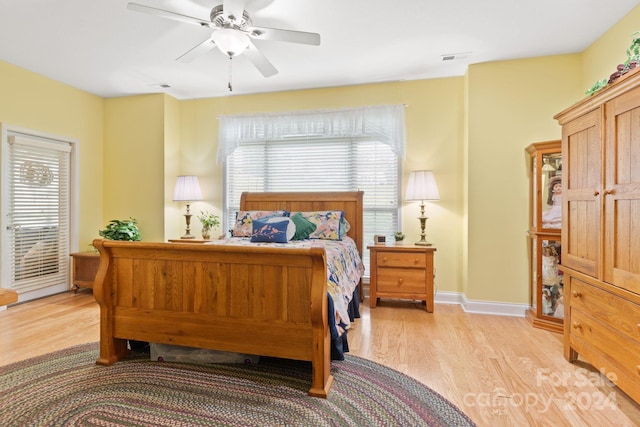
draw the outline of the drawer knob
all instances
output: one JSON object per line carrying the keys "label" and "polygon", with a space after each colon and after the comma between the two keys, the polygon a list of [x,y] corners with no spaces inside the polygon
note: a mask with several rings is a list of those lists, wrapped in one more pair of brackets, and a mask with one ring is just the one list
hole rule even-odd
{"label": "drawer knob", "polygon": [[577,322],[574,321],[572,324],[573,328],[576,329],[581,329],[582,327],[581,323]]}
{"label": "drawer knob", "polygon": [[418,264],[419,263],[419,259],[417,258],[415,259],[414,260],[414,264]]}
{"label": "drawer knob", "polygon": [[605,189],[604,192],[605,195],[609,195],[614,194],[614,189]]}
{"label": "drawer knob", "polygon": [[636,368],[638,373],[639,375],[640,373],[640,366],[639,364]]}
{"label": "drawer knob", "polygon": [[593,195],[596,196],[597,196],[601,193],[597,190],[595,190]]}
{"label": "drawer knob", "polygon": [[403,278],[399,278],[401,279],[398,279],[398,284],[400,284],[400,285],[404,282]]}
{"label": "drawer knob", "polygon": [[382,261],[384,262],[382,263],[386,263],[388,259],[387,257],[383,257]]}
{"label": "drawer knob", "polygon": [[576,290],[572,291],[572,295],[574,298],[578,298],[582,296],[582,293],[578,291],[574,291]]}

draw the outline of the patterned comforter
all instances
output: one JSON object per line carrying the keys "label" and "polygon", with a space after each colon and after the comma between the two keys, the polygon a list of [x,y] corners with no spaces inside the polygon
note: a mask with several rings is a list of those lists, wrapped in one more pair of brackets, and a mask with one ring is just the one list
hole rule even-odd
{"label": "patterned comforter", "polygon": [[296,247],[320,247],[325,248],[327,264],[327,286],[328,292],[332,299],[335,311],[336,326],[339,337],[350,325],[349,304],[353,297],[356,288],[364,272],[364,266],[354,241],[349,237],[344,237],[342,241],[313,239],[297,241],[291,241],[287,243],[253,243],[247,238],[234,237],[220,240],[214,240],[207,244],[230,245],[257,246]]}

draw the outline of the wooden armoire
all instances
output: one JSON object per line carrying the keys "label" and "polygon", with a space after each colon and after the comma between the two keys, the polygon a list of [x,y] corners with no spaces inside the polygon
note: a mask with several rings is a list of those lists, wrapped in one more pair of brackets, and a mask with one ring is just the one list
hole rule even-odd
{"label": "wooden armoire", "polygon": [[636,401],[640,403],[640,70],[634,69],[600,91],[557,114],[555,118],[562,127],[562,158],[563,163],[562,200],[561,269],[564,274],[565,306],[564,339],[564,357],[573,363],[579,356],[599,370]]}

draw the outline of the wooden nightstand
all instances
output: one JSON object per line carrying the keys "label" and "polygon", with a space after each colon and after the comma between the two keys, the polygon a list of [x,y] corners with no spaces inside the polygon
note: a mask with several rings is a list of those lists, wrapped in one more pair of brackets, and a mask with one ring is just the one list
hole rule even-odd
{"label": "wooden nightstand", "polygon": [[100,257],[98,253],[94,252],[82,252],[78,253],[71,253],[70,255],[73,260],[72,280],[74,293],[81,288],[89,288],[93,289],[93,285],[100,261]]}
{"label": "wooden nightstand", "polygon": [[375,308],[378,298],[388,298],[415,299],[425,301],[427,312],[433,312],[434,306],[434,275],[433,258],[436,248],[430,246],[392,245],[371,245],[367,247],[370,251],[370,307]]}

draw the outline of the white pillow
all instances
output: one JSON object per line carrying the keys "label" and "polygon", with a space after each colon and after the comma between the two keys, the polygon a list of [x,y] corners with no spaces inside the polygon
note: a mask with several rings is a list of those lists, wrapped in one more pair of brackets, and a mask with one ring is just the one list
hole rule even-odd
{"label": "white pillow", "polygon": [[287,241],[291,241],[291,240],[295,234],[296,230],[296,227],[294,222],[288,217],[272,217],[267,220],[267,223],[283,222],[284,221],[288,222],[287,229]]}

